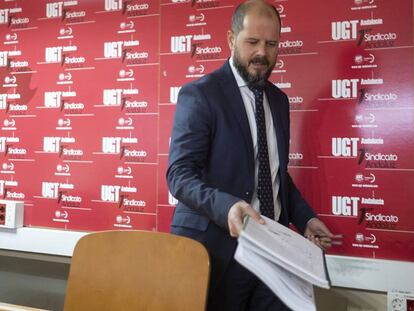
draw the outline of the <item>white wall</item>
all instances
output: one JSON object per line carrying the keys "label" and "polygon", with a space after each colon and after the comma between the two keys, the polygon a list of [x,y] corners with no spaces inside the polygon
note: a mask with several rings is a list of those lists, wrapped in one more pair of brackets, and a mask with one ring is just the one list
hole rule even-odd
{"label": "white wall", "polygon": [[[47,309],[57,311],[63,310],[63,306],[69,267],[70,258],[66,257],[17,252],[5,251],[0,251],[0,301],[3,302]],[[316,300],[319,311],[379,311],[386,310],[386,295],[382,293],[333,287],[331,290],[315,289]]]}

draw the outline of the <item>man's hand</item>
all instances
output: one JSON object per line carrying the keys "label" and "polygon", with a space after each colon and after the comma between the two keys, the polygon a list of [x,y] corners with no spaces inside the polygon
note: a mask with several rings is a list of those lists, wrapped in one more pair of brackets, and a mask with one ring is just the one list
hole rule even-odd
{"label": "man's hand", "polygon": [[334,236],[321,220],[317,218],[312,218],[312,219],[308,221],[305,231],[305,237],[311,241],[324,250],[326,250],[330,247],[332,246],[332,239]]}
{"label": "man's hand", "polygon": [[256,221],[262,224],[266,223],[263,218],[261,218],[260,214],[252,208],[250,204],[242,200],[235,203],[230,209],[228,213],[228,225],[231,237],[238,237],[243,227],[243,219],[245,215],[248,215]]}

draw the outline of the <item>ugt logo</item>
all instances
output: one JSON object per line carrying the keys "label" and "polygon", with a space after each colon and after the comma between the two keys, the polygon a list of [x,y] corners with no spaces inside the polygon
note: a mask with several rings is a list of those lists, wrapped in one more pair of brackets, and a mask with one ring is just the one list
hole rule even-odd
{"label": "ugt logo", "polygon": [[362,223],[364,220],[367,213],[372,211],[374,209],[372,208],[362,207],[360,210],[361,213],[358,221],[358,224],[362,224]]}

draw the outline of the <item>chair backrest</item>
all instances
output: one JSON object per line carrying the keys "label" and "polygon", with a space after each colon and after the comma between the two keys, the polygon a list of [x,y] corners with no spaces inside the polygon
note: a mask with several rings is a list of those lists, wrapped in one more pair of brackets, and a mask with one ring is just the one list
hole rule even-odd
{"label": "chair backrest", "polygon": [[187,238],[164,233],[133,231],[106,231],[87,235],[80,239],[75,248],[71,263],[65,300],[64,311],[86,311],[173,310],[205,310],[207,293],[209,275],[209,259],[207,251],[202,244]]}

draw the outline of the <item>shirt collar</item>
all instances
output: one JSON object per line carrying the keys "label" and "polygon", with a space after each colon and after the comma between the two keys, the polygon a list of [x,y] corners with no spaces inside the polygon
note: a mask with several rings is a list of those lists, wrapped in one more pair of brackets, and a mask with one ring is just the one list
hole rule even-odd
{"label": "shirt collar", "polygon": [[236,80],[236,82],[239,88],[247,86],[247,82],[241,77],[238,71],[234,65],[233,62],[233,58],[232,56],[229,60],[230,67]]}

